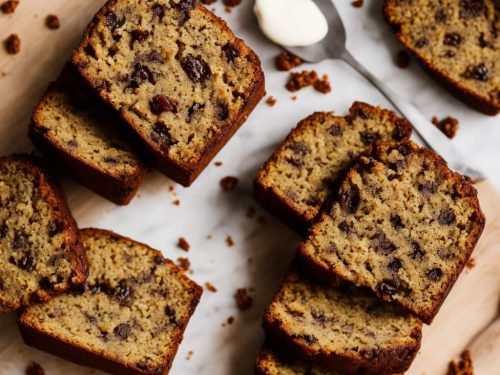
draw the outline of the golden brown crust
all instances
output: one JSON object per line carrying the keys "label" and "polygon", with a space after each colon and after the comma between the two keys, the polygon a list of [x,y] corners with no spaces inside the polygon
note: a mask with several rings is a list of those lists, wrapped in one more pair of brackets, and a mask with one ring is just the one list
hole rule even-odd
{"label": "golden brown crust", "polygon": [[433,61],[422,56],[416,48],[410,43],[406,39],[400,30],[401,26],[395,15],[396,0],[385,0],[383,9],[386,22],[392,27],[400,43],[421,63],[425,70],[429,72],[433,78],[452,94],[459,99],[471,107],[485,114],[493,116],[500,112],[500,106],[487,96],[481,95],[465,87],[462,83],[451,78],[447,72],[435,65]]}

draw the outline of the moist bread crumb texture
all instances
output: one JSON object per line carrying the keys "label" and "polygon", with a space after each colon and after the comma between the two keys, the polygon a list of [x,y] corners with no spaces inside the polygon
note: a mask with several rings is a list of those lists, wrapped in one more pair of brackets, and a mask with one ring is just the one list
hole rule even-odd
{"label": "moist bread crumb texture", "polygon": [[264,94],[264,78],[258,57],[240,40],[235,37],[224,22],[195,0],[141,0],[135,1],[115,0],[107,3],[96,16],[90,25],[80,45],[73,53],[73,60],[83,76],[112,107],[116,109],[147,145],[154,151],[159,169],[183,185],[189,185],[215,154],[238,128]]}
{"label": "moist bread crumb texture", "polygon": [[383,302],[368,292],[348,285],[323,285],[309,280],[293,270],[288,274],[279,291],[264,315],[264,327],[269,338],[280,347],[304,356],[329,369],[350,373],[366,372],[375,373],[392,373],[405,371],[410,365],[420,346],[421,332],[421,321],[409,314],[399,310],[398,306]]}
{"label": "moist bread crumb texture", "polygon": [[0,270],[0,311],[7,313],[27,305],[46,301],[54,295],[66,291],[70,286],[84,283],[86,275],[86,261],[85,256],[78,242],[78,228],[57,185],[35,159],[25,156],[16,155],[0,158]]}
{"label": "moist bread crumb texture", "polygon": [[444,160],[431,151],[420,148],[412,142],[396,143],[392,144],[381,142],[375,148],[372,157],[363,157],[349,172],[339,191],[339,201],[333,204],[330,212],[322,214],[321,218],[311,229],[309,238],[301,244],[300,255],[307,265],[326,275],[336,275],[357,285],[369,287],[380,297],[398,302],[422,318],[425,322],[430,323],[441,305],[470,256],[484,228],[485,218],[479,206],[476,190],[467,179],[449,170]]}
{"label": "moist bread crumb texture", "polygon": [[[408,140],[411,134],[411,127],[408,122],[396,116],[394,112],[385,110],[356,101],[350,109],[348,117],[336,116],[330,113],[315,113],[299,123],[287,137],[278,149],[259,171],[254,184],[256,198],[265,207],[276,213],[291,225],[303,231],[318,214],[323,204],[344,176],[346,171],[361,154],[367,151],[376,140]],[[284,208],[285,214],[281,215],[275,209],[276,204]]]}
{"label": "moist bread crumb texture", "polygon": [[45,304],[31,307],[20,316],[19,325],[26,343],[82,364],[118,374],[166,374],[171,365],[186,326],[201,296],[202,289],[183,275],[182,270],[169,261],[164,259],[159,252],[136,242],[107,231],[92,229],[83,229],[80,234],[82,245],[86,249],[90,265],[88,287],[84,292],[60,296]]}
{"label": "moist bread crumb texture", "polygon": [[56,162],[63,165],[65,170],[87,187],[115,203],[122,204],[128,203],[138,189],[147,171],[146,167],[139,157],[123,126],[117,117],[101,104],[86,90],[73,71],[67,66],[57,82],[51,84],[34,111],[30,132],[30,137],[36,146]]}
{"label": "moist bread crumb texture", "polygon": [[492,0],[385,0],[385,17],[395,29],[399,40],[443,83],[460,98],[473,107],[488,114],[497,114],[500,110],[500,40],[498,29],[500,29],[500,2]]}

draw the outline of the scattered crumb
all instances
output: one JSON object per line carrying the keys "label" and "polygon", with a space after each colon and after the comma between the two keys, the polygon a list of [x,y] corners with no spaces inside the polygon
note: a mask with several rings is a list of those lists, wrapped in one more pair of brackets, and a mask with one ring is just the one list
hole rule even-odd
{"label": "scattered crumb", "polygon": [[205,288],[211,292],[215,293],[216,291],[217,293],[217,288],[212,284],[209,282],[205,282]]}
{"label": "scattered crumb", "polygon": [[472,269],[476,266],[476,262],[474,258],[470,258],[466,265],[467,269]]}
{"label": "scattered crumb", "polygon": [[263,216],[259,216],[257,220],[260,224],[265,224],[266,222],[266,218]]}
{"label": "scattered crumb", "polygon": [[213,164],[217,167],[219,167],[223,165],[223,163],[219,161],[217,161]]}
{"label": "scattered crumb", "polygon": [[447,375],[473,375],[473,365],[470,353],[467,349],[461,355],[461,357],[458,363],[454,361],[450,361],[448,370]]}
{"label": "scattered crumb", "polygon": [[237,304],[238,308],[242,311],[250,309],[253,303],[253,299],[247,294],[247,290],[244,288],[240,288],[239,290],[238,288],[234,296]]}
{"label": "scattered crumb", "polygon": [[37,363],[35,362],[31,362],[27,367],[25,371],[25,374],[28,375],[44,375],[45,373],[44,369]]}
{"label": "scattered crumb", "polygon": [[1,4],[0,9],[6,14],[10,14],[14,13],[19,4],[20,1],[18,0],[7,0],[9,1],[5,1]]}
{"label": "scattered crumb", "polygon": [[169,192],[173,192],[175,189],[175,187],[173,185],[169,185],[171,186],[168,186],[168,190]]}
{"label": "scattered crumb", "polygon": [[190,262],[188,258],[179,257],[177,260],[178,264],[179,267],[185,271],[188,271],[190,267]]}
{"label": "scattered crumb", "polygon": [[180,204],[180,200],[176,200],[172,202],[174,205],[179,206]]}
{"label": "scattered crumb", "polygon": [[402,50],[398,52],[396,58],[396,63],[398,67],[403,69],[407,68],[410,64],[411,58],[410,60],[410,55],[407,51],[403,50]]}
{"label": "scattered crumb", "polygon": [[187,354],[186,359],[186,360],[190,360],[194,353],[191,349]]}
{"label": "scattered crumb", "polygon": [[321,80],[317,80],[313,85],[314,89],[319,92],[326,94],[332,91],[331,84],[329,80],[328,74],[324,74]]}
{"label": "scattered crumb", "polygon": [[229,7],[233,7],[239,5],[241,2],[241,0],[223,0],[223,4]]}
{"label": "scattered crumb", "polygon": [[220,184],[222,189],[227,192],[233,191],[237,185],[239,180],[238,179],[238,178],[231,176],[227,176],[220,180]]}
{"label": "scattered crumb", "polygon": [[273,107],[276,103],[277,101],[273,96],[269,96],[265,102],[269,107]]}
{"label": "scattered crumb", "polygon": [[215,0],[201,0],[202,3],[206,5],[210,5],[214,3],[215,2],[217,1]]}
{"label": "scattered crumb", "polygon": [[227,324],[228,324],[230,325],[234,323],[234,318],[235,317],[232,316],[228,317],[227,322]]}
{"label": "scattered crumb", "polygon": [[456,134],[458,130],[459,125],[459,121],[455,118],[449,116],[441,120],[434,116],[432,119],[432,123],[445,134],[448,138],[453,139]]}
{"label": "scattered crumb", "polygon": [[228,247],[232,247],[234,244],[234,242],[231,236],[229,234],[226,238],[226,243]]}
{"label": "scattered crumb", "polygon": [[48,28],[52,30],[59,29],[60,27],[60,21],[58,17],[58,16],[51,14],[47,16],[46,19],[45,23]]}
{"label": "scattered crumb", "polygon": [[352,2],[351,5],[356,8],[361,8],[363,6],[364,2],[364,0],[356,0]]}
{"label": "scattered crumb", "polygon": [[297,100],[297,96],[292,96],[291,99],[292,101],[296,101]]}
{"label": "scattered crumb", "polygon": [[291,92],[295,92],[305,87],[313,85],[318,79],[317,72],[314,70],[310,71],[305,71],[294,73],[290,73],[290,77],[285,87]]}
{"label": "scattered crumb", "polygon": [[293,68],[299,66],[303,63],[303,60],[299,57],[287,51],[283,51],[277,56],[275,61],[277,69],[281,71],[288,71]]}
{"label": "scattered crumb", "polygon": [[19,36],[16,34],[11,34],[4,42],[5,47],[6,51],[10,54],[16,54],[20,52],[21,41],[20,40]]}
{"label": "scattered crumb", "polygon": [[0,77],[2,77],[2,78],[6,76],[8,74],[6,72],[2,71],[0,71]]}
{"label": "scattered crumb", "polygon": [[252,218],[254,217],[256,212],[255,208],[251,207],[249,208],[248,209],[246,215],[248,218]]}
{"label": "scattered crumb", "polygon": [[187,252],[188,250],[189,252],[190,247],[189,243],[187,241],[184,237],[180,237],[178,241],[178,245],[177,246],[181,249]]}
{"label": "scattered crumb", "polygon": [[212,238],[212,235],[208,235],[207,238],[209,240],[213,239]]}

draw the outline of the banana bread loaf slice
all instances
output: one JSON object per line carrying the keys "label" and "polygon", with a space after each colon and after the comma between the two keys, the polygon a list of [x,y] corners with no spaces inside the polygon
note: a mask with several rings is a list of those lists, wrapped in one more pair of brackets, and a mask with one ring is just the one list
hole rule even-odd
{"label": "banana bread loaf slice", "polygon": [[300,245],[300,257],[318,273],[335,275],[359,286],[369,287],[382,298],[398,302],[430,324],[470,256],[484,228],[485,219],[479,205],[476,190],[466,178],[449,170],[445,161],[432,151],[421,148],[411,142],[393,144],[381,142],[376,146],[372,157],[362,157],[357,165],[350,170],[340,189],[338,202],[334,203],[330,212],[322,214],[321,218],[311,229],[309,238]]}
{"label": "banana bread loaf slice", "polygon": [[137,191],[147,171],[147,167],[141,160],[129,137],[125,134],[127,129],[120,129],[121,124],[118,116],[108,109],[88,91],[70,66],[66,67],[57,82],[51,84],[34,111],[29,135],[35,146],[57,164],[62,166],[65,171],[89,189],[117,204],[128,204]]}
{"label": "banana bread loaf slice", "polygon": [[196,0],[138,0],[133,2],[126,0],[113,0],[107,2],[89,26],[80,45],[74,51],[72,60],[84,78],[99,92],[100,96],[116,110],[154,153],[157,167],[168,176],[187,187],[191,183],[246,119],[264,94],[264,77],[259,60],[255,53],[231,32],[226,23],[209,11]]}
{"label": "banana bread loaf slice", "polygon": [[289,225],[301,232],[305,231],[320,211],[330,193],[344,176],[346,171],[362,153],[367,151],[375,140],[408,140],[413,130],[408,122],[400,118],[393,112],[356,101],[351,107],[347,116],[335,116],[331,113],[315,113],[299,123],[291,132],[270,159],[261,167],[254,184],[254,193],[256,200]]}
{"label": "banana bread loaf slice", "polygon": [[60,296],[45,304],[31,307],[25,310],[19,318],[19,324],[23,338],[27,344],[80,364],[100,369],[115,374],[167,374],[171,365],[189,320],[199,301],[203,289],[183,275],[181,269],[162,257],[161,253],[135,241],[104,230],[85,229],[80,232],[81,242],[89,257],[90,271],[86,291]]}
{"label": "banana bread loaf slice", "polygon": [[286,277],[279,291],[266,311],[264,318],[264,328],[269,337],[277,346],[299,354],[331,371],[336,371],[350,374],[359,373],[388,374],[406,371],[412,362],[420,346],[422,322],[410,314],[404,312],[396,305],[380,301],[368,291],[345,284],[333,285],[324,285],[308,279],[293,269]]}
{"label": "banana bread loaf slice", "polygon": [[461,100],[480,111],[492,115],[497,114],[500,110],[500,48],[500,3],[495,0],[385,0],[385,17],[396,31],[397,38],[433,75],[441,83]]}
{"label": "banana bread loaf slice", "polygon": [[48,300],[53,296],[65,291],[72,286],[81,284],[86,280],[87,264],[85,254],[78,241],[78,229],[58,184],[38,160],[26,155],[14,155],[0,158],[0,312],[9,313],[21,307]]}

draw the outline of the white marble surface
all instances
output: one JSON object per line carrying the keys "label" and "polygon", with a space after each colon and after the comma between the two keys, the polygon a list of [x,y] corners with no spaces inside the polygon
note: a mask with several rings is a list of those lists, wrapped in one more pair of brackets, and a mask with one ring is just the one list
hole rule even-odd
{"label": "white marble surface", "polygon": [[[194,316],[189,325],[170,374],[252,374],[255,356],[263,339],[260,323],[264,308],[270,301],[293,255],[299,239],[297,235],[256,206],[251,197],[251,181],[259,166],[298,121],[314,111],[331,110],[344,114],[353,100],[363,100],[373,104],[388,105],[381,95],[341,61],[327,61],[313,66],[320,74],[329,73],[334,91],[326,96],[309,89],[298,92],[298,101],[291,101],[291,94],[283,88],[288,74],[276,71],[273,60],[279,50],[265,40],[256,27],[256,21],[251,12],[252,0],[243,0],[243,4],[228,15],[218,3],[216,12],[227,20],[232,28],[253,47],[261,58],[266,74],[268,94],[278,99],[277,103],[272,109],[262,102],[242,128],[214,160],[223,161],[222,167],[209,166],[191,188],[187,189],[175,185],[175,197],[168,189],[172,182],[158,173],[151,175],[134,201],[128,207],[117,207],[70,181],[63,180],[76,219],[81,227],[92,226],[110,229],[144,242],[163,251],[166,256],[174,259],[187,256],[192,264],[193,278],[201,284],[208,280],[218,288],[217,293],[205,292]],[[471,110],[441,89],[413,61],[410,69],[402,70],[393,65],[393,57],[400,48],[381,15],[382,0],[365,1],[363,9],[352,8],[349,0],[335,1],[346,24],[350,51],[368,68],[406,98],[412,101],[427,117],[453,115],[461,120],[461,128],[454,142],[473,162],[482,166],[500,188],[500,116],[488,117]],[[0,70],[7,72],[7,76],[0,79],[0,154],[31,149],[24,137],[31,107],[48,81],[54,77],[89,18],[91,7],[85,5],[84,20],[77,18],[61,32],[71,33],[71,38],[53,33],[42,33],[30,54],[34,65],[33,71],[16,72],[16,60],[0,51]],[[16,330],[13,316],[0,317],[0,374],[21,374],[28,361],[35,360],[42,364],[49,374],[88,374],[96,371],[73,365],[23,345]],[[233,294],[238,287],[253,288],[254,305],[249,311],[241,312],[236,309]],[[220,189],[218,180],[227,175],[237,176],[241,181],[235,191],[227,193]],[[15,17],[7,27],[5,16],[0,16],[0,39],[16,28]],[[176,248],[177,238],[184,235],[192,246],[187,254]],[[15,112],[9,110],[14,103],[29,97],[30,104]],[[19,82],[17,92],[5,92],[10,79]],[[245,215],[248,207],[256,207],[257,215],[251,219]],[[66,6],[64,1],[54,0],[54,11]],[[221,326],[230,315],[236,319],[232,325]],[[225,241],[227,235],[231,235],[235,244],[229,248]],[[37,0],[23,0],[22,4],[31,2],[35,11]],[[259,215],[266,218],[265,226],[257,222]],[[58,43],[64,53],[49,47]],[[181,201],[180,207],[172,204],[176,198]],[[190,360],[185,359],[189,351],[194,351]],[[93,1],[96,9],[102,1]]]}

